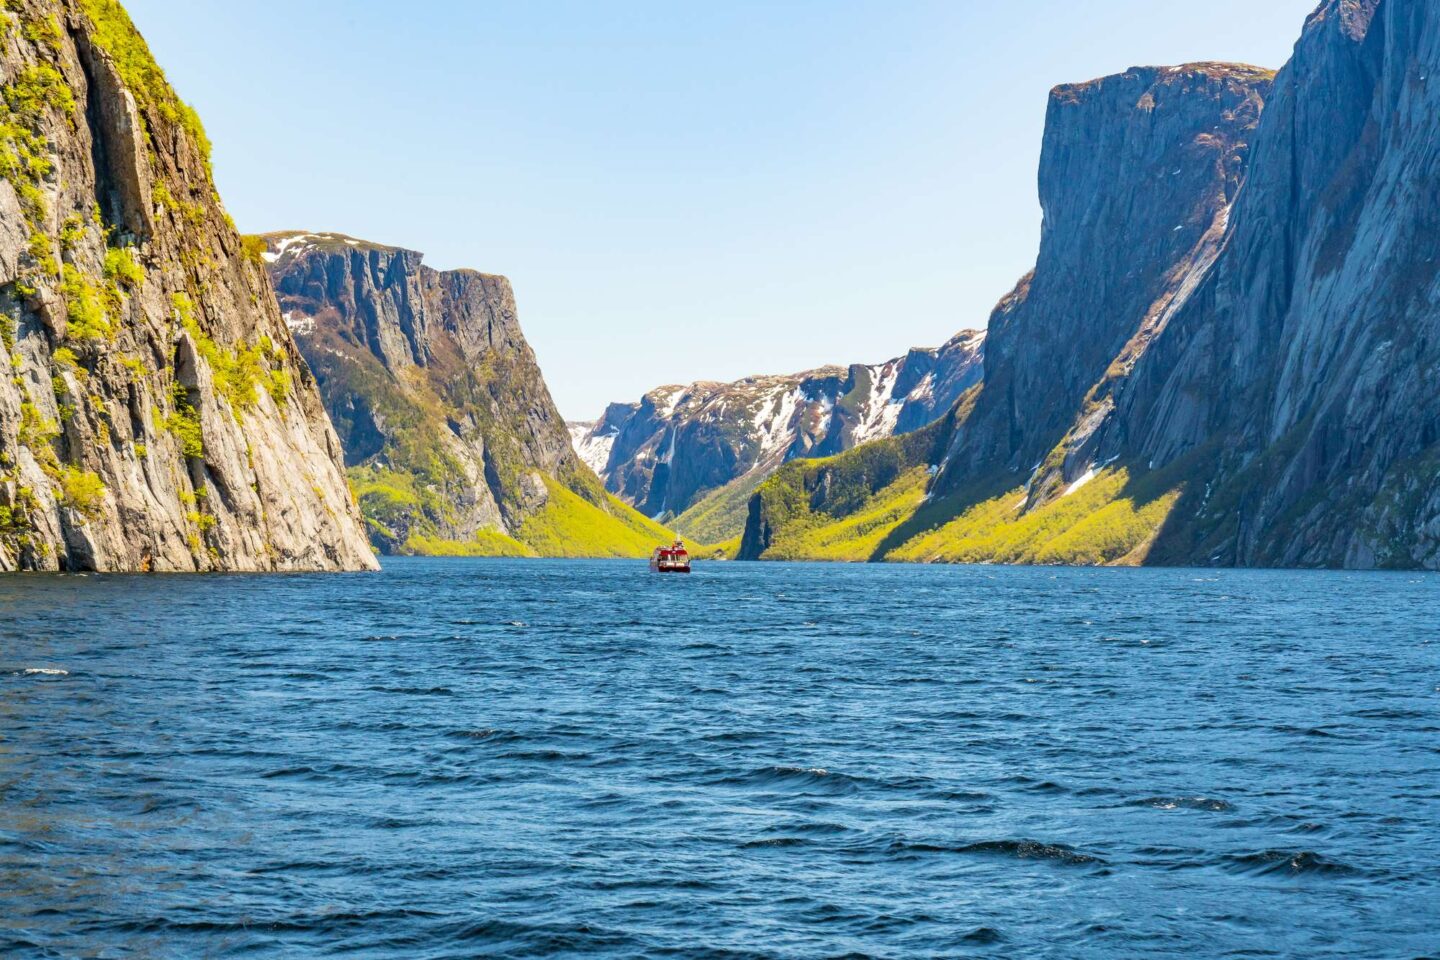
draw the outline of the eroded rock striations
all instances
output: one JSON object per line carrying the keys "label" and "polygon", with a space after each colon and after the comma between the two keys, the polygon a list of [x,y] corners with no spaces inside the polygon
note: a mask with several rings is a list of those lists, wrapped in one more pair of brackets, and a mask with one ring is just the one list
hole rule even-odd
{"label": "eroded rock striations", "polygon": [[643,554],[668,534],[610,498],[572,449],[567,428],[554,405],[534,355],[519,326],[514,296],[507,278],[466,270],[438,271],[423,264],[421,253],[329,233],[288,232],[267,235],[265,253],[284,317],[311,366],[344,447],[350,476],[376,546],[385,552]]}
{"label": "eroded rock striations", "polygon": [[1097,445],[1097,456],[1130,458],[1148,467],[1179,463],[1191,481],[1153,553],[1157,561],[1255,565],[1440,568],[1440,268],[1440,6],[1428,0],[1327,0],[1310,18],[1290,64],[1280,73],[1255,142],[1253,167],[1217,263],[1172,320],[1164,336],[1140,361]]}
{"label": "eroded rock striations", "polygon": [[[1003,299],[990,319],[984,386],[968,416],[959,423],[936,487],[941,494],[998,474],[1025,479],[1040,469],[1067,431],[1076,430],[1074,460],[1084,459],[1088,424],[1110,405],[1115,382],[1122,379],[1211,267],[1221,247],[1232,206],[1245,178],[1249,149],[1274,74],[1247,66],[1204,63],[1170,68],[1139,68],[1087,83],[1060,86],[1051,93],[1038,179],[1044,222],[1036,267]],[[1051,477],[1043,475],[1031,487],[1037,501],[1049,491]]]}
{"label": "eroded rock striations", "polygon": [[571,425],[575,448],[605,481],[607,488],[649,516],[676,517],[677,528],[706,540],[721,541],[739,535],[749,494],[778,467],[794,459],[830,456],[869,441],[915,430],[944,414],[965,391],[979,381],[985,334],[967,330],[937,349],[918,349],[882,364],[823,368],[787,376],[755,376],[731,383],[705,382],[657,388],[635,403],[613,403],[597,423]]}
{"label": "eroded rock striations", "polygon": [[122,8],[112,0],[8,0],[0,24],[0,359],[7,373],[0,385],[0,570],[200,571],[369,569],[376,565],[343,475],[340,449],[312,379],[280,317],[256,249],[246,249],[214,192],[204,129],[172,91]]}
{"label": "eroded rock striations", "polygon": [[[997,309],[987,350],[985,383],[919,444],[843,457],[807,471],[788,467],[752,501],[744,551],[747,556],[841,555],[852,558],[1440,568],[1440,562],[1440,205],[1440,7],[1422,0],[1326,0],[1308,20],[1292,61],[1271,83],[1253,71],[1216,65],[1141,72],[1055,91],[1041,176],[1047,227],[1037,270]],[[1158,113],[1180,93],[1192,123],[1161,123]],[[1206,109],[1220,111],[1209,130],[1192,122]],[[1129,157],[1133,168],[1104,178],[1117,157]],[[1135,98],[1137,79],[1162,85]],[[860,516],[876,520],[863,537],[855,529]]]}

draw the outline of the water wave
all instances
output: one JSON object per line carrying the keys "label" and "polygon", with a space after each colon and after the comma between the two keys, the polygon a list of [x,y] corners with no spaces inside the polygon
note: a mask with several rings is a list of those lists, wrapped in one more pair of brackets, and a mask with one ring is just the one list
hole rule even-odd
{"label": "water wave", "polygon": [[1347,864],[1332,860],[1317,852],[1306,850],[1293,851],[1272,849],[1248,854],[1234,854],[1225,858],[1225,863],[1238,872],[1260,875],[1283,875],[1344,876],[1358,874],[1360,870]]}
{"label": "water wave", "polygon": [[1003,957],[1094,959],[1281,954],[1352,960],[1433,955],[1433,918],[1419,908],[1440,858],[1440,798],[1430,780],[1440,723],[1431,635],[1437,579],[1225,571],[1233,617],[1202,618],[1217,590],[1186,571],[717,564],[683,581],[649,578],[642,563],[402,560],[375,577],[240,578],[48,579],[0,580],[8,697],[0,697],[0,880],[5,960],[71,956],[432,958],[578,956],[600,960]]}
{"label": "water wave", "polygon": [[1132,801],[1130,806],[1149,807],[1165,810],[1175,810],[1179,809],[1218,812],[1233,811],[1233,805],[1223,799],[1200,796],[1155,796]]}
{"label": "water wave", "polygon": [[1020,860],[1039,860],[1069,866],[1105,865],[1106,861],[1098,856],[1087,854],[1065,844],[1043,842],[1025,839],[999,839],[953,845],[903,841],[892,842],[891,853],[936,853],[978,855],[1004,857]]}

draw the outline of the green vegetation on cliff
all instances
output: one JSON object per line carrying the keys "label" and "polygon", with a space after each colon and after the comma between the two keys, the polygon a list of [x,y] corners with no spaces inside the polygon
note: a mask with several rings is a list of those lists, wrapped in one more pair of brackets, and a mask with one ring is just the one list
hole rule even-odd
{"label": "green vegetation on cliff", "polygon": [[[321,391],[346,451],[351,487],[375,547],[384,554],[555,557],[643,557],[674,535],[612,496],[576,458],[532,356],[516,333],[507,344],[500,326],[514,314],[507,283],[468,272],[440,275],[419,266],[418,254],[366,244],[363,249],[385,259],[392,282],[403,276],[406,296],[365,292],[400,333],[408,296],[429,297],[424,318],[431,325],[413,341],[402,336],[376,344],[371,333],[342,321],[329,291],[308,291],[304,299],[286,300],[287,286],[281,273],[282,304],[313,320],[299,340],[321,385]],[[347,269],[371,270],[369,262],[349,263],[359,241],[337,243],[323,235],[304,235],[303,255],[333,266],[338,257]],[[444,328],[435,318],[467,314],[473,327]],[[438,278],[446,294],[434,294]]]}
{"label": "green vegetation on cliff", "polygon": [[767,477],[763,472],[753,471],[707,494],[673,520],[674,528],[684,534],[706,543],[720,544],[732,540],[738,541],[744,528],[750,500],[754,492]]}
{"label": "green vegetation on cliff", "polygon": [[440,531],[442,520],[453,515],[453,504],[432,487],[426,486],[415,473],[366,465],[350,470],[352,487],[374,539],[389,552],[402,555],[528,557],[644,557],[674,534],[614,497],[599,491],[599,502],[592,502],[553,478],[542,477],[546,491],[544,505],[523,520],[512,537],[496,529],[480,529],[468,540],[447,539]]}
{"label": "green vegetation on cliff", "polygon": [[208,175],[211,145],[197,112],[178,97],[167,81],[164,72],[155,61],[144,39],[135,27],[128,14],[117,0],[81,0],[81,4],[93,25],[92,39],[114,59],[117,70],[142,110],[155,113],[184,130],[204,162]]}
{"label": "green vegetation on cliff", "polygon": [[[897,531],[899,543],[887,551],[885,559],[922,562],[1099,565],[1142,563],[1183,492],[1183,486],[1172,487],[1156,474],[1134,481],[1128,468],[1104,469],[1072,493],[1027,510],[1025,490],[1019,489],[969,505],[960,497],[930,504],[929,517],[923,509]],[[931,517],[954,517],[933,527]]]}
{"label": "green vegetation on cliff", "polygon": [[1120,465],[1094,472],[1056,496],[1032,504],[1027,490],[1002,481],[985,482],[944,498],[928,498],[930,472],[922,443],[899,438],[871,444],[826,460],[790,464],[762,486],[753,499],[742,554],[749,559],[1041,564],[1127,564],[1143,562],[1184,494],[1185,465],[1139,475]]}
{"label": "green vegetation on cliff", "polygon": [[606,495],[601,503],[592,503],[556,481],[546,478],[548,497],[544,508],[524,521],[517,534],[518,539],[542,556],[571,557],[647,557],[658,544],[671,540],[671,532],[612,496]]}

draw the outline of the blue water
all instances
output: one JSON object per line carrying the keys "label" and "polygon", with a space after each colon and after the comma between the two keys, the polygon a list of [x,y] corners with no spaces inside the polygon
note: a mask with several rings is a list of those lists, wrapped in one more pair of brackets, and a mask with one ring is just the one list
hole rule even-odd
{"label": "blue water", "polygon": [[689,578],[649,575],[643,563],[392,560],[378,577],[0,578],[0,957],[38,957],[936,957],[1417,957],[1440,955],[1440,578],[1421,575],[707,564]]}

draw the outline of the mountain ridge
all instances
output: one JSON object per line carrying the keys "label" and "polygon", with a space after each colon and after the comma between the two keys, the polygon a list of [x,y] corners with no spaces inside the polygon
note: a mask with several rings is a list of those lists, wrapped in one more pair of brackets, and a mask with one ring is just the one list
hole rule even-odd
{"label": "mountain ridge", "polygon": [[[1137,68],[1080,84],[1058,84],[1050,94],[1038,181],[1043,219],[1037,266],[998,302],[989,324],[982,382],[919,442],[821,463],[792,468],[751,498],[742,556],[842,555],[850,559],[944,559],[945,551],[925,537],[935,528],[1001,497],[1020,518],[1041,513],[1089,483],[1093,432],[1113,403],[1112,395],[1216,258],[1248,163],[1249,144],[1273,81],[1271,72],[1245,65],[1206,63],[1194,66]],[[955,558],[1014,560],[1039,547],[1021,530],[1002,547],[959,550]],[[1145,526],[1130,514],[1114,518],[1126,531],[1102,559],[1128,557],[1140,545],[1133,534]],[[1002,511],[984,522],[1013,527],[1012,514]],[[851,529],[857,513],[874,521],[862,531]],[[857,487],[846,474],[854,470],[865,477]],[[1082,550],[1076,560],[1098,559]]]}
{"label": "mountain ridge", "polygon": [[978,378],[985,333],[964,330],[938,348],[918,348],[879,364],[828,365],[788,375],[755,375],[730,382],[704,381],[655,387],[634,403],[612,403],[599,420],[572,432],[572,442],[613,492],[648,516],[674,516],[677,529],[715,543],[737,537],[743,525],[744,502],[748,492],[786,461],[840,452],[872,439],[917,429],[937,417]]}
{"label": "mountain ridge", "polygon": [[282,313],[314,372],[345,451],[350,477],[377,549],[387,553],[557,555],[641,555],[670,534],[609,496],[571,448],[569,435],[520,326],[513,290],[507,278],[470,269],[435,271],[420,252],[327,232],[283,231],[263,235],[263,259],[273,277]]}
{"label": "mountain ridge", "polygon": [[[1333,567],[1440,569],[1440,405],[1429,386],[1440,371],[1440,227],[1440,94],[1427,76],[1440,59],[1440,8],[1414,0],[1325,0],[1309,18],[1291,61],[1276,74],[1245,147],[1237,177],[1225,177],[1225,201],[1158,310],[1143,311],[1134,333],[1080,399],[1044,406],[1059,413],[1041,430],[987,393],[1004,383],[1008,349],[1017,377],[1058,338],[1075,336],[1074,317],[1039,305],[1012,338],[993,334],[984,387],[923,450],[863,449],[805,469],[788,467],[753,498],[742,553],[749,557]],[[1153,228],[1118,246],[1140,261],[1157,241]],[[1032,287],[1001,306],[1002,318],[1016,315],[1036,295]],[[866,460],[891,463],[889,475],[867,485]],[[1099,131],[1077,145],[1093,156],[1105,135]]]}

